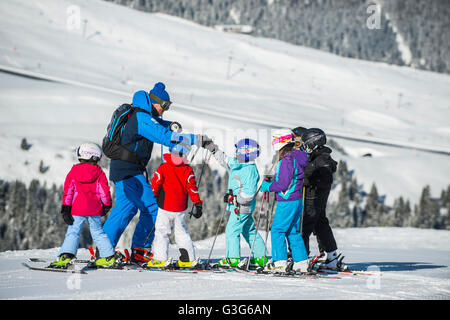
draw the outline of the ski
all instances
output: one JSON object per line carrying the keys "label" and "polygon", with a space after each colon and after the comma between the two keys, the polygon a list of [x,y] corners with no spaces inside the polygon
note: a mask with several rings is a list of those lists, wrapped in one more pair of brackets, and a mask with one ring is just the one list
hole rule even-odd
{"label": "ski", "polygon": [[318,274],[275,274],[272,276],[277,277],[285,277],[289,278],[306,279],[341,279],[341,277],[335,276],[330,276]]}
{"label": "ski", "polygon": [[359,276],[357,275],[364,276],[372,276],[376,275],[373,273],[362,271],[351,270],[343,271],[335,270],[331,269],[319,269],[318,272],[322,274],[327,274],[346,275],[352,275]]}
{"label": "ski", "polygon": [[47,267],[37,267],[31,266],[25,263],[21,263],[30,270],[43,271],[55,272],[66,273],[87,274],[88,273],[84,270],[84,268],[80,270],[72,269],[53,268]]}
{"label": "ski", "polygon": [[227,271],[218,269],[197,269],[196,271],[200,272],[201,273],[227,273]]}
{"label": "ski", "polygon": [[[30,262],[43,263],[47,263],[51,262],[50,260],[46,260],[46,259],[30,257],[28,260]],[[72,261],[75,263],[79,263],[82,264],[86,263],[90,263],[93,261],[91,260],[80,259],[76,259]]]}
{"label": "ski", "polygon": [[187,273],[196,274],[197,272],[197,270],[192,269],[186,270],[188,269],[178,269],[162,268],[153,268],[143,267],[142,270],[147,271],[155,271],[162,272],[181,273]]}
{"label": "ski", "polygon": [[239,273],[255,275],[260,276],[287,277],[285,278],[307,279],[341,279],[340,277],[324,275],[322,274],[313,274],[281,273],[273,273],[260,270],[245,270],[237,268],[233,269]]}

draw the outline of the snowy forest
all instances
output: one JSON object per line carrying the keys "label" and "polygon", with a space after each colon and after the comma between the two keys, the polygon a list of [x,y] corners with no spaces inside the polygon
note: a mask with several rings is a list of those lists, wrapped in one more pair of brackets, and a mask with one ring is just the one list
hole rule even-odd
{"label": "snowy forest", "polygon": [[[439,32],[439,30],[450,30],[450,6],[448,0],[417,0],[413,1],[393,0],[348,0],[344,1],[324,0],[208,0],[106,0],[148,12],[160,12],[190,20],[203,25],[210,26],[221,24],[235,24],[250,25],[254,30],[253,35],[281,40],[295,44],[322,50],[346,57],[375,61],[379,61],[397,65],[405,65],[421,69],[444,73],[450,73],[450,32]],[[367,22],[373,19],[376,27],[369,27]]]}
{"label": "snowy forest", "polygon": [[[436,199],[431,197],[431,191],[429,186],[424,187],[418,203],[413,203],[400,197],[390,207],[384,203],[385,195],[380,195],[374,183],[367,192],[359,183],[353,169],[349,169],[345,161],[340,159],[327,209],[327,215],[333,227],[370,227],[383,226],[446,229],[450,230],[450,184],[446,190],[442,190],[440,198]],[[11,182],[0,180],[0,251],[40,248],[44,249],[60,246],[66,231],[66,226],[60,213],[63,186],[48,186],[34,179],[28,186],[19,180]],[[201,197],[204,202],[204,215],[199,219],[186,217],[187,224],[194,241],[207,238],[215,235],[224,209],[223,194],[227,187],[228,175],[224,176],[213,170],[206,163],[199,187]],[[81,233],[80,248],[89,246],[93,241],[86,225]],[[160,163],[160,158],[150,160],[148,168],[150,178]],[[267,216],[261,215],[260,230],[267,230]],[[226,213],[218,233],[224,232],[229,213]],[[202,164],[193,166],[197,178],[199,180]],[[256,211],[252,214],[257,219],[260,195],[259,194]],[[101,166],[106,168],[109,164],[107,160],[102,159]],[[136,216],[128,228],[135,228]],[[111,182],[111,189],[114,200],[114,188]],[[329,143],[339,148],[331,139]]]}

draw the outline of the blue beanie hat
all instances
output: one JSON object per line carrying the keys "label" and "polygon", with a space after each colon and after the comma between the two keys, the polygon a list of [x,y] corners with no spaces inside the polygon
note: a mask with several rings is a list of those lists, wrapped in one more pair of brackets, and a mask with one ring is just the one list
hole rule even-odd
{"label": "blue beanie hat", "polygon": [[[170,99],[169,95],[165,90],[165,85],[161,82],[159,82],[155,84],[153,89],[149,92],[155,95],[159,98],[166,101],[170,101]],[[157,103],[157,102],[153,100],[150,98],[151,103]]]}

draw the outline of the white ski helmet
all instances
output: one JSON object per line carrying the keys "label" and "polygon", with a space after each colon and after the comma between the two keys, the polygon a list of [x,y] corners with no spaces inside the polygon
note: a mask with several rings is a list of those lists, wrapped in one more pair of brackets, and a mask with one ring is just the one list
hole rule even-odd
{"label": "white ski helmet", "polygon": [[84,143],[79,146],[76,151],[77,156],[79,160],[95,161],[96,162],[100,160],[102,156],[102,151],[99,145],[89,142],[88,143]]}
{"label": "white ski helmet", "polygon": [[294,139],[293,134],[291,130],[286,128],[282,128],[284,129],[279,129],[273,132],[272,137],[272,146],[276,152],[280,150],[286,145],[290,143],[294,143]]}

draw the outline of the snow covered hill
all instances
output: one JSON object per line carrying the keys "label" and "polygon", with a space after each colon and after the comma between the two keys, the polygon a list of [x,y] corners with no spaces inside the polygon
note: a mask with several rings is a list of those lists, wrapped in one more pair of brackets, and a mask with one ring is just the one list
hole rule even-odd
{"label": "snow covered hill", "polygon": [[[213,274],[180,274],[146,271],[93,270],[84,275],[34,271],[27,269],[21,265],[30,257],[38,257],[50,260],[55,258],[58,248],[45,250],[11,251],[0,253],[0,299],[92,299],[105,300],[109,299],[196,300],[301,300],[309,299],[340,300],[364,300],[371,299],[396,300],[400,299],[445,300],[450,299],[450,231],[427,230],[406,228],[335,229],[335,235],[341,251],[350,267],[370,272],[371,276],[341,276],[341,279],[296,279],[249,275],[237,273]],[[195,242],[197,256],[207,259],[213,240],[213,238]],[[213,261],[225,256],[225,235],[219,235],[212,256]],[[88,258],[90,253],[85,249],[79,249],[78,258]],[[169,254],[175,258],[179,256],[176,246],[171,246]],[[244,244],[242,255],[248,255],[249,250]],[[316,240],[312,239],[311,248],[316,248]]]}
{"label": "snow covered hill", "polygon": [[[86,0],[34,1],[12,0],[0,2],[0,64],[18,69],[71,80],[85,85],[81,86],[38,80],[0,72],[0,158],[0,179],[30,181],[35,179],[60,185],[75,160],[74,148],[86,140],[100,142],[114,107],[130,101],[134,90],[149,90],[156,81],[164,81],[174,103],[166,118],[181,122],[186,131],[209,134],[224,150],[232,152],[234,139],[247,135],[257,138],[263,148],[263,154],[258,164],[262,170],[271,157],[269,128],[288,126],[321,127],[327,132],[358,137],[369,137],[450,149],[450,76],[345,58],[268,39],[224,33],[167,15],[143,13],[102,1]],[[0,299],[209,299],[356,299],[450,299],[449,251],[450,231],[385,228],[363,229],[336,229],[338,245],[352,268],[373,271],[372,277],[346,276],[341,279],[302,280],[256,277],[239,274],[202,274],[192,275],[149,272],[93,271],[86,275],[53,274],[26,270],[21,264],[30,256],[53,259],[58,249],[0,252]],[[387,203],[401,195],[416,203],[424,184],[430,184],[435,197],[450,181],[450,163],[445,155],[337,139],[347,154],[334,153],[336,160],[344,159],[367,191],[374,181],[381,195],[387,195]],[[208,256],[212,239],[196,242],[197,254],[204,259]],[[212,258],[217,259],[225,254],[224,236],[220,235]],[[32,145],[28,152],[19,148],[23,137]],[[40,161],[50,168],[44,173],[39,172]],[[87,258],[87,250],[80,250],[78,258]],[[176,247],[171,247],[172,256],[177,257]],[[370,152],[373,157],[361,157]],[[188,295],[181,288],[189,288]]]}
{"label": "snow covered hill", "polygon": [[[268,128],[288,126],[322,127],[326,132],[358,137],[391,140],[402,143],[450,149],[450,129],[448,121],[450,114],[450,76],[383,64],[343,58],[330,54],[273,40],[225,33],[171,16],[140,12],[102,1],[37,1],[14,0],[0,2],[1,21],[0,64],[115,90],[115,93],[1,74],[0,109],[9,116],[0,118],[0,153],[2,157],[0,177],[7,180],[19,179],[28,182],[35,178],[60,185],[74,160],[72,153],[75,147],[85,140],[100,142],[112,110],[121,103],[129,102],[135,90],[148,89],[157,81],[164,81],[174,103],[166,118],[180,121],[187,131],[202,132],[214,137],[222,148],[231,151],[235,139],[248,134],[257,138],[264,149],[259,163],[261,167],[271,159]],[[337,139],[347,152],[346,156],[335,151],[335,159],[345,159],[366,190],[375,182],[381,195],[387,195],[386,202],[390,203],[400,195],[416,203],[424,184],[429,184],[435,197],[450,183],[450,163],[447,156]],[[24,136],[33,147],[27,152],[17,148]],[[41,159],[49,169],[44,175],[38,171]],[[361,156],[368,153],[372,154],[371,158]]]}

